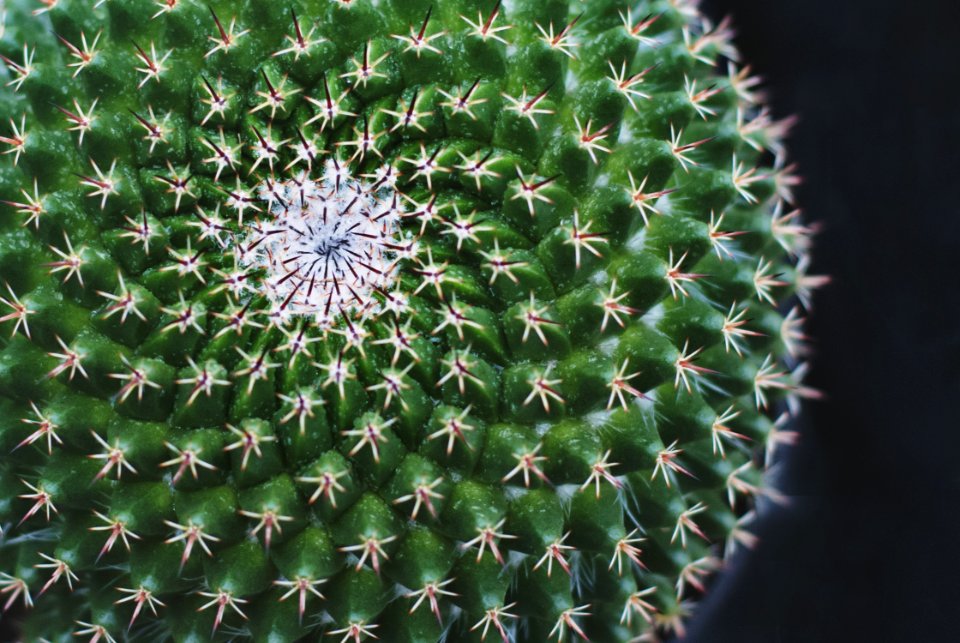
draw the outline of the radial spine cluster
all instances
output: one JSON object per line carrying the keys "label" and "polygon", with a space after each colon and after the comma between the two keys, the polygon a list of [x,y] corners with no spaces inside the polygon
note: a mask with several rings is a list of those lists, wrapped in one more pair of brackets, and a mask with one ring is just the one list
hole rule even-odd
{"label": "radial spine cluster", "polygon": [[809,273],[812,227],[792,204],[798,179],[782,145],[791,121],[772,118],[750,67],[741,66],[729,22],[712,23],[688,0],[8,0],[0,4],[0,616],[24,641],[313,641],[417,643],[657,640],[678,633],[730,553],[757,542],[750,530],[764,499],[778,500],[766,477],[778,448],[796,440],[788,422],[814,391],[804,385],[805,319],[813,291],[828,280]]}
{"label": "radial spine cluster", "polygon": [[378,173],[373,182],[358,181],[334,159],[329,159],[319,180],[310,179],[307,172],[286,181],[267,180],[257,187],[257,194],[273,219],[252,224],[250,233],[237,239],[233,249],[242,267],[263,275],[250,289],[266,295],[278,313],[286,318],[304,316],[321,328],[329,328],[342,316],[378,314],[381,301],[375,294],[387,292],[396,278],[398,257],[410,251],[413,241],[401,239],[398,224],[405,209],[395,188],[395,173],[388,166]]}

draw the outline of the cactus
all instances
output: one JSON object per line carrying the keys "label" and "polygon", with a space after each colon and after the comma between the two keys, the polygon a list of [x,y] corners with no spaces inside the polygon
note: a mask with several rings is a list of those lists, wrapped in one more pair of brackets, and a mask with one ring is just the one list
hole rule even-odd
{"label": "cactus", "polygon": [[803,315],[822,277],[807,274],[811,228],[789,205],[797,179],[781,145],[790,123],[771,119],[748,67],[739,67],[728,22],[712,25],[688,0],[187,0],[6,0],[0,49],[6,69],[0,100],[0,275],[0,597],[4,610],[17,604],[23,640],[383,640],[391,642],[621,640],[679,632],[707,577],[737,545],[749,545],[757,495],[776,496],[763,479],[772,451],[793,436],[782,424],[813,391],[802,385]]}

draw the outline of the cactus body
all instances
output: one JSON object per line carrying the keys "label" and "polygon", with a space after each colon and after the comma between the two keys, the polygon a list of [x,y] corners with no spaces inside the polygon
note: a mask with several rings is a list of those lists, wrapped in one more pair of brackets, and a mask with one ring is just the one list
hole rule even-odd
{"label": "cactus body", "polygon": [[[790,438],[770,411],[812,393],[800,384],[801,310],[820,278],[806,274],[810,231],[787,206],[795,179],[782,160],[785,128],[759,105],[753,77],[737,67],[727,24],[710,25],[687,0],[465,0],[211,0],[7,0],[1,49],[7,72],[0,102],[2,128],[0,292],[0,595],[6,608],[22,602],[24,640],[313,640],[460,641],[629,640],[649,632],[681,631],[689,606],[730,546],[752,543],[748,524],[770,450]],[[802,306],[785,315],[781,304],[797,296]]]}

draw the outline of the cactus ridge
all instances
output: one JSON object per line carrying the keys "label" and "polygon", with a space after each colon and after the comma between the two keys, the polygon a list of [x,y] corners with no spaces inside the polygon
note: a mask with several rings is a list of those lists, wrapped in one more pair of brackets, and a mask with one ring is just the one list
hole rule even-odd
{"label": "cactus ridge", "polygon": [[0,36],[0,199],[0,607],[22,606],[23,640],[72,641],[340,640],[433,643],[437,641],[649,640],[679,632],[712,572],[738,547],[755,543],[750,528],[759,498],[778,498],[764,476],[776,448],[796,438],[784,425],[814,391],[803,385],[804,319],[812,291],[827,279],[808,273],[812,227],[791,206],[797,178],[781,143],[792,122],[772,119],[749,68],[740,66],[728,21],[713,24],[686,0],[6,0]]}

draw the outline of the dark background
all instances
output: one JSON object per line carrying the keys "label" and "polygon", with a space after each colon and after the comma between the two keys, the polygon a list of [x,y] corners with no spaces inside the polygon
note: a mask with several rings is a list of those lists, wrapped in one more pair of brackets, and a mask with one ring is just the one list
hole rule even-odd
{"label": "dark background", "polygon": [[703,8],[716,19],[732,13],[743,58],[765,77],[776,116],[798,114],[801,119],[787,146],[806,181],[797,198],[809,218],[824,225],[815,248],[814,273],[830,273],[835,282],[817,295],[809,330],[816,352],[809,383],[827,393],[828,400],[807,405],[800,443],[784,462],[784,487],[792,506],[769,514],[758,531],[763,541],[753,556],[740,558],[731,573],[719,579],[694,621],[688,642],[958,641],[960,624],[960,423],[955,410],[960,403],[960,300],[956,280],[960,243],[960,212],[955,191],[960,180],[960,111],[955,100],[960,79],[960,7],[957,3],[909,0],[706,0]]}
{"label": "dark background", "polygon": [[819,293],[808,332],[815,338],[816,357],[809,381],[829,397],[806,408],[801,441],[784,462],[782,487],[791,499],[789,508],[768,512],[760,524],[761,545],[717,580],[691,625],[687,640],[693,643],[959,641],[960,585],[960,421],[952,406],[960,403],[960,302],[956,278],[960,244],[960,208],[956,203],[960,176],[960,104],[953,99],[960,84],[960,7],[952,2],[898,0],[704,0],[705,11],[717,18],[733,14],[743,57],[765,77],[776,116],[801,116],[788,147],[806,179],[797,199],[810,218],[822,222],[813,272],[832,274],[835,283]]}

